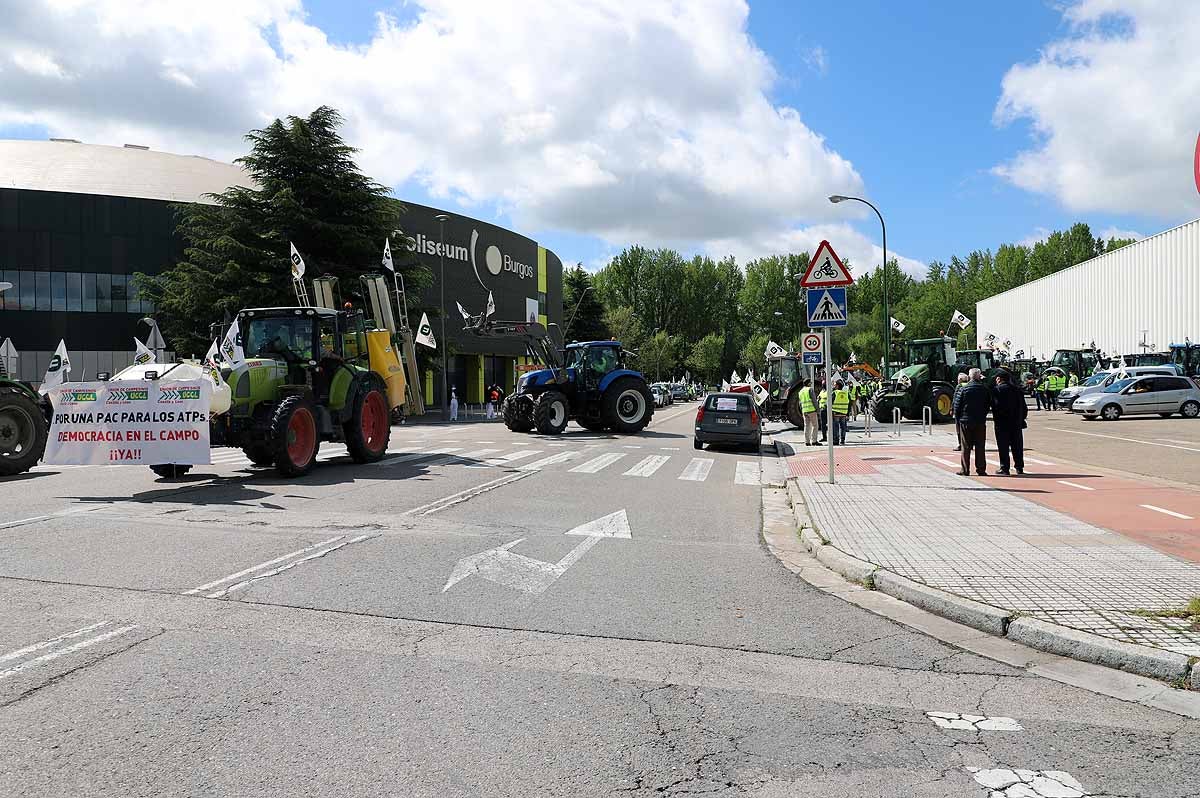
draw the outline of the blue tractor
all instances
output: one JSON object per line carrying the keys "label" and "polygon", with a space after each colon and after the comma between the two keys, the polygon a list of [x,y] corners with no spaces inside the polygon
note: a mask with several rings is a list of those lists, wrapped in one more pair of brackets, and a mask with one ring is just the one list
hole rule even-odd
{"label": "blue tractor", "polygon": [[517,383],[514,393],[505,399],[502,410],[504,422],[511,431],[524,432],[535,430],[543,434],[560,434],[572,419],[588,430],[610,430],[621,433],[638,433],[648,425],[653,415],[655,402],[642,373],[624,367],[629,354],[617,341],[576,342],[559,349],[553,342],[545,325],[534,322],[494,322],[482,319],[468,319],[466,330],[482,336],[523,338],[530,357],[546,367],[523,374]]}

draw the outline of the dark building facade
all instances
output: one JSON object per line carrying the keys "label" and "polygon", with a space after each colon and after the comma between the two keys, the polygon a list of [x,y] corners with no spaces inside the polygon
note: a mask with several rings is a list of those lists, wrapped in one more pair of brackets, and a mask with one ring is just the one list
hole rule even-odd
{"label": "dark building facade", "polygon": [[[158,274],[181,257],[184,244],[175,231],[174,203],[208,201],[206,195],[249,180],[237,167],[201,158],[68,142],[0,142],[0,280],[14,284],[0,299],[0,340],[10,337],[21,356],[12,370],[22,379],[39,382],[60,339],[66,341],[73,365],[71,381],[94,377],[98,372],[115,372],[132,363],[135,336],[145,341],[150,328],[139,320],[156,312],[152,304],[135,299],[134,273]],[[524,346],[518,341],[487,339],[464,333],[456,302],[475,315],[485,308],[489,289],[496,305],[495,318],[562,323],[562,263],[555,254],[528,238],[483,221],[407,202],[402,226],[413,247],[405,252],[393,240],[394,256],[400,265],[415,259],[432,269],[434,284],[416,304],[439,305],[439,273],[445,268],[446,341],[439,335],[439,347],[449,344],[449,380],[462,403],[481,404],[486,386],[496,383],[511,391],[518,368],[525,364]],[[423,374],[426,402],[436,408],[441,402],[434,373]],[[434,217],[445,213],[444,225]]]}

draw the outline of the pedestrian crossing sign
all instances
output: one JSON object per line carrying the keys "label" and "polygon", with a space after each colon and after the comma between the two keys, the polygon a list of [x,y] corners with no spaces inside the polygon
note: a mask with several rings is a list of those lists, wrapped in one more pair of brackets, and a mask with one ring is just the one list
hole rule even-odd
{"label": "pedestrian crossing sign", "polygon": [[809,328],[843,327],[847,325],[848,315],[846,300],[846,289],[842,287],[808,289],[806,293],[807,298],[808,324]]}

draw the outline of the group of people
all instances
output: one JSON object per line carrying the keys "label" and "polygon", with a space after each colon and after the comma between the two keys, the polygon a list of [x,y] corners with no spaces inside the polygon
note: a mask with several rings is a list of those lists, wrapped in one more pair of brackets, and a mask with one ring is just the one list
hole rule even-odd
{"label": "group of people", "polygon": [[1065,388],[1079,386],[1079,377],[1075,374],[1065,375],[1056,371],[1048,371],[1038,378],[1033,391],[1037,409],[1059,410],[1058,401],[1059,395]]}
{"label": "group of people", "polygon": [[835,379],[832,399],[822,380],[803,385],[799,392],[799,401],[804,419],[805,445],[810,446],[828,442],[827,432],[829,403],[832,402],[833,420],[833,446],[845,444],[849,420],[867,411],[866,400],[869,395],[867,386],[860,383],[847,383],[841,379]]}
{"label": "group of people", "polygon": [[1028,411],[1022,386],[1013,383],[1012,375],[1004,370],[998,371],[991,386],[987,385],[980,369],[974,368],[967,374],[960,374],[953,399],[953,414],[956,424],[961,454],[961,469],[958,473],[964,476],[970,474],[973,451],[975,471],[978,476],[987,476],[985,453],[987,417],[990,411],[992,416],[1000,463],[998,474],[1007,475],[1014,465],[1017,474],[1024,474],[1023,437]]}
{"label": "group of people", "polygon": [[[500,412],[500,408],[504,398],[504,389],[498,384],[493,384],[484,390],[485,397],[486,419],[495,419]],[[449,404],[450,412],[450,421],[458,421],[459,402],[456,388],[452,387]]]}

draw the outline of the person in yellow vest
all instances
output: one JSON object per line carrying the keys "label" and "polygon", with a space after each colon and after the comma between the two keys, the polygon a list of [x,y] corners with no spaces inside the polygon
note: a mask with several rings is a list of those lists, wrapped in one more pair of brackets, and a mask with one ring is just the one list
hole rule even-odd
{"label": "person in yellow vest", "polygon": [[817,400],[812,383],[801,386],[799,398],[804,421],[805,446],[817,445],[817,441],[820,425],[817,406]]}
{"label": "person in yellow vest", "polygon": [[821,382],[818,397],[818,410],[820,437],[819,443],[825,443],[827,440],[827,418],[828,394],[823,382]]}
{"label": "person in yellow vest", "polygon": [[850,419],[856,419],[859,412],[859,384],[851,382],[847,389],[849,394],[850,403],[849,412]]}
{"label": "person in yellow vest", "polygon": [[850,406],[850,391],[846,389],[842,380],[837,380],[832,396],[833,422],[833,442],[835,446],[845,444]]}

